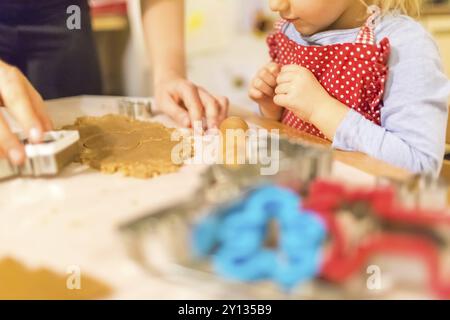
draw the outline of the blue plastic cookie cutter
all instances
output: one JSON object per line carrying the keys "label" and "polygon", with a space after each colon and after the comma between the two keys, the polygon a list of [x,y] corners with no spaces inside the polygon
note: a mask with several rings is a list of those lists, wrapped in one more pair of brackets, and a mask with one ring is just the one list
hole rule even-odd
{"label": "blue plastic cookie cutter", "polygon": [[[213,256],[214,269],[222,276],[243,281],[255,281],[267,279],[271,279],[286,289],[290,289],[301,283],[312,279],[319,273],[322,254],[322,248],[326,233],[324,223],[312,212],[301,209],[301,197],[290,190],[277,186],[269,185],[257,189],[250,193],[248,197],[230,208],[214,213],[205,219],[194,228],[193,239],[194,253],[200,257]],[[279,240],[278,248],[273,249],[265,248],[264,243],[267,236],[269,223],[273,220],[277,221],[279,226]]]}

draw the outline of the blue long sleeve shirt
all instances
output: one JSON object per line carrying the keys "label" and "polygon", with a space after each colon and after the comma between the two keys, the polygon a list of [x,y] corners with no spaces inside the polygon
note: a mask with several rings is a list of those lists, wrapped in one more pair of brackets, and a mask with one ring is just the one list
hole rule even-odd
{"label": "blue long sleeve shirt", "polygon": [[[411,18],[403,15],[392,13],[383,17],[375,30],[377,43],[387,36],[391,43],[391,54],[389,62],[389,71],[384,98],[384,105],[381,109],[381,126],[376,125],[351,109],[338,128],[333,140],[333,148],[351,151],[359,151],[397,166],[402,167],[416,173],[429,173],[437,175],[440,170],[444,157],[450,82],[444,72],[440,55],[437,46],[429,33],[417,22]],[[336,30],[321,32],[308,37],[302,35],[289,23],[283,31],[292,40],[302,45],[329,45],[340,43],[355,42],[359,29]]]}

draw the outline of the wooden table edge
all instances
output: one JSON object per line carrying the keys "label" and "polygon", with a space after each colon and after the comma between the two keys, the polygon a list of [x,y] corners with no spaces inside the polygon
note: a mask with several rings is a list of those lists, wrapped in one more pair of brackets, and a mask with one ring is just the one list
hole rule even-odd
{"label": "wooden table edge", "polygon": [[[353,167],[373,176],[388,178],[398,181],[404,181],[412,177],[414,175],[405,169],[399,168],[360,152],[351,152],[333,149],[332,151],[334,160],[339,161],[345,164]],[[266,119],[251,112],[244,111],[238,108],[232,108],[232,114],[243,118],[247,121],[255,124],[265,129],[269,130],[278,129],[281,134],[305,143],[330,148],[331,150],[331,144],[330,142],[300,131],[276,121]]]}

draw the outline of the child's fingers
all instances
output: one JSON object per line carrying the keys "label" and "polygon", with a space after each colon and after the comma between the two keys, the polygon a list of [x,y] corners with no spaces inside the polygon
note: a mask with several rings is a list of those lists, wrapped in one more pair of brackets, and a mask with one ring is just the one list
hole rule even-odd
{"label": "child's fingers", "polygon": [[276,76],[270,71],[266,68],[263,68],[258,74],[259,78],[263,80],[265,82],[271,87],[273,88],[277,85]]}
{"label": "child's fingers", "polygon": [[278,86],[279,85],[284,83],[288,83],[292,81],[294,77],[294,73],[290,72],[283,72],[278,76],[276,80]]}
{"label": "child's fingers", "polygon": [[291,85],[287,83],[283,83],[283,84],[278,85],[275,90],[275,92],[277,95],[281,94],[285,94],[289,93]]}
{"label": "child's fingers", "polygon": [[279,106],[286,107],[289,105],[289,101],[288,98],[286,94],[278,94],[274,96],[273,100],[275,104]]}
{"label": "child's fingers", "polygon": [[266,69],[272,74],[276,77],[281,71],[281,66],[278,64],[274,62],[272,62],[267,65],[266,65],[265,69]]}
{"label": "child's fingers", "polygon": [[304,68],[298,65],[286,65],[281,68],[281,71],[282,73],[287,72],[297,72],[302,70]]}
{"label": "child's fingers", "polygon": [[264,93],[263,93],[257,89],[253,87],[252,86],[249,90],[249,97],[254,100],[259,100],[264,98],[265,97]]}
{"label": "child's fingers", "polygon": [[274,91],[273,87],[269,86],[263,79],[256,77],[253,81],[253,86],[264,94],[269,97],[272,97],[274,93]]}

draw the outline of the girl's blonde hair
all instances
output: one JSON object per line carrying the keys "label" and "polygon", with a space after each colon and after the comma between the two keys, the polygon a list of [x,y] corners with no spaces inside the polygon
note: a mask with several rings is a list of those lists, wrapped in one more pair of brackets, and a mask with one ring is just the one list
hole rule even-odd
{"label": "girl's blonde hair", "polygon": [[415,17],[419,16],[421,9],[423,0],[361,0],[367,4],[373,4],[377,5],[382,9],[383,13],[394,10],[398,10],[402,13],[410,16]]}

